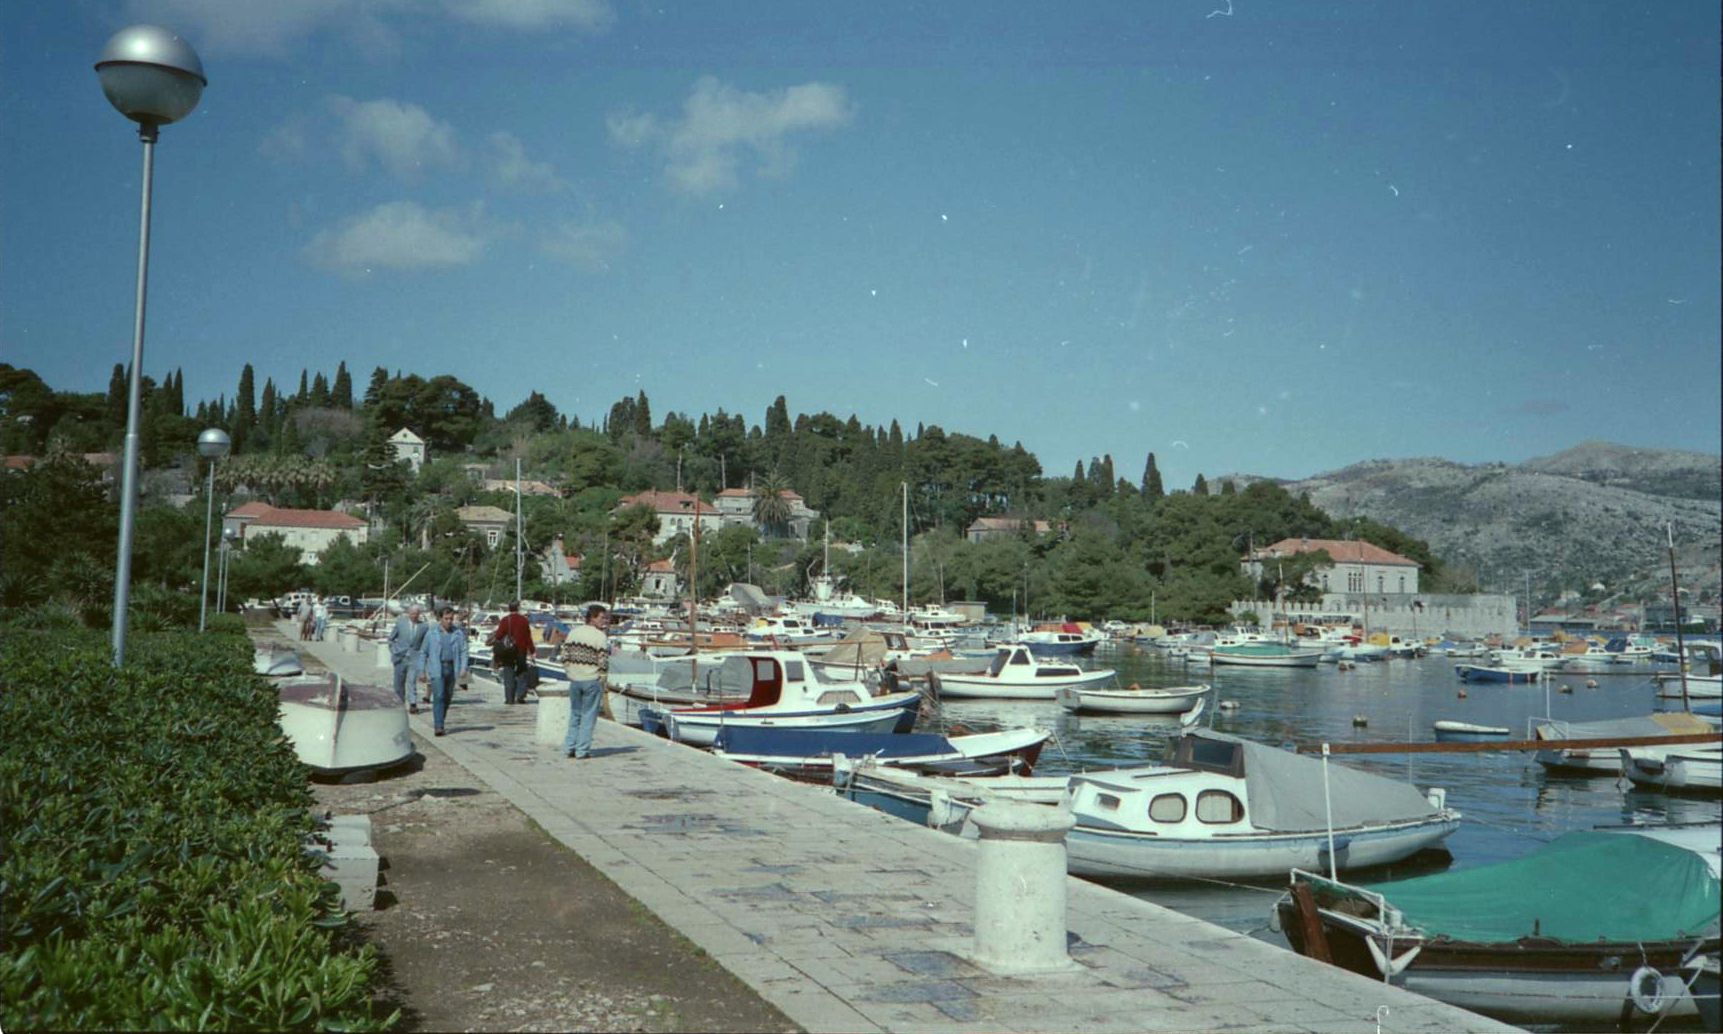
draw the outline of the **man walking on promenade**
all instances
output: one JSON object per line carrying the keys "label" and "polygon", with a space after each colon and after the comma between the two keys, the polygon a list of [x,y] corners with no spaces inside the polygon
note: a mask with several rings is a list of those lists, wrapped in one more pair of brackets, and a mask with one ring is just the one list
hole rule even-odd
{"label": "man walking on promenade", "polygon": [[394,687],[398,699],[410,704],[410,711],[417,712],[416,699],[419,655],[428,626],[422,620],[422,608],[414,603],[399,617],[389,633],[387,640],[393,665]]}
{"label": "man walking on promenade", "polygon": [[489,641],[493,651],[493,667],[502,685],[506,704],[511,705],[524,703],[527,688],[526,667],[535,663],[533,641],[529,622],[519,611],[519,601],[511,601],[508,605],[508,612],[499,622]]}
{"label": "man walking on promenade", "polygon": [[438,624],[425,633],[420,653],[422,665],[430,684],[434,735],[441,736],[445,734],[445,721],[449,703],[458,682],[467,670],[468,660],[468,649],[465,630],[456,625],[454,608],[446,605],[440,611]]}
{"label": "man walking on promenade", "polygon": [[325,599],[319,596],[313,606],[313,638],[317,641],[324,641],[330,614],[329,608]]}
{"label": "man walking on promenade", "polygon": [[608,669],[609,650],[606,630],[611,622],[607,607],[594,603],[586,609],[584,624],[572,630],[562,645],[561,655],[570,684],[570,706],[569,721],[563,747],[567,757],[585,760],[590,754],[594,729],[604,691],[603,681]]}

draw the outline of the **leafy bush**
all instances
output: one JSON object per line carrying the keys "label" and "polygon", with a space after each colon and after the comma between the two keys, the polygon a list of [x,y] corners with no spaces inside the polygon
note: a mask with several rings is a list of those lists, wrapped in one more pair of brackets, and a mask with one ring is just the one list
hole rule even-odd
{"label": "leafy bush", "polygon": [[305,772],[276,725],[276,694],[250,671],[250,646],[228,636],[135,635],[126,669],[114,671],[105,640],[57,622],[0,629],[0,727],[7,729],[0,757],[0,1025],[13,1029],[57,1028],[388,1029],[398,1015],[377,1016],[370,998],[379,963],[373,948],[356,943],[334,893],[301,847],[312,826]]}

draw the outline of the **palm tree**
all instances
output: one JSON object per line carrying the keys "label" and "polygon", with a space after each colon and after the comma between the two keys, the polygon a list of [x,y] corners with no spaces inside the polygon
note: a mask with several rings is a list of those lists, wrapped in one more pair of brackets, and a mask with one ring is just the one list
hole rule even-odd
{"label": "palm tree", "polygon": [[757,526],[765,537],[780,537],[787,533],[788,524],[792,513],[792,506],[787,494],[789,487],[784,477],[775,468],[765,476],[756,487],[753,505],[753,515]]}

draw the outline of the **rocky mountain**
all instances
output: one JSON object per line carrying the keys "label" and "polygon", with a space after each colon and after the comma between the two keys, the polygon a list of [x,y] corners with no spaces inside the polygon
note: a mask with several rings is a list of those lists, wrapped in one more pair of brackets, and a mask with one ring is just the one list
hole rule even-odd
{"label": "rocky mountain", "polygon": [[1373,460],[1300,481],[1280,482],[1291,493],[1307,492],[1314,504],[1336,517],[1363,516],[1392,525],[1429,542],[1443,560],[1475,568],[1485,588],[1518,588],[1528,573],[1539,596],[1603,583],[1610,592],[1668,590],[1666,526],[1673,523],[1683,587],[1717,596],[1723,550],[1723,463],[1717,455],[1589,442],[1560,453],[1519,464],[1464,465],[1441,459]]}

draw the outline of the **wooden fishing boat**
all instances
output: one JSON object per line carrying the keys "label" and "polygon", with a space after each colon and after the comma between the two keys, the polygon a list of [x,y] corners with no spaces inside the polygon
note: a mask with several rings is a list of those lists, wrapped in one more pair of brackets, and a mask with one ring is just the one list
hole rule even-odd
{"label": "wooden fishing boat", "polygon": [[1717,952],[1719,907],[1718,824],[1685,827],[1622,827],[1569,833],[1527,857],[1499,864],[1383,883],[1352,885],[1306,871],[1294,871],[1291,890],[1276,906],[1275,915],[1295,951],[1451,1004],[1513,1023],[1626,1024],[1636,1015],[1681,1016],[1694,1014],[1695,1003],[1681,975],[1681,965],[1696,953]]}

